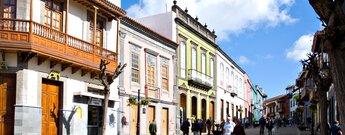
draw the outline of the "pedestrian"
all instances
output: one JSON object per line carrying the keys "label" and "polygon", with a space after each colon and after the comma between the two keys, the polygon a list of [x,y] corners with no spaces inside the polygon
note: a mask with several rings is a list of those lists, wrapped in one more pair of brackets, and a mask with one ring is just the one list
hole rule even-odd
{"label": "pedestrian", "polygon": [[331,129],[331,135],[338,135],[339,130],[341,133],[341,127],[340,129],[339,121],[336,120],[332,126]]}
{"label": "pedestrian", "polygon": [[199,124],[197,119],[195,119],[192,125],[192,131],[193,135],[198,135],[199,131]]}
{"label": "pedestrian", "polygon": [[206,125],[208,131],[208,135],[210,135],[210,131],[211,133],[210,129],[211,131],[212,121],[211,116],[208,120],[207,118]]}
{"label": "pedestrian", "polygon": [[183,123],[181,127],[181,129],[183,133],[183,135],[188,135],[189,134],[189,130],[190,124],[188,117]]}
{"label": "pedestrian", "polygon": [[266,121],[264,117],[262,116],[259,121],[260,129],[260,135],[264,135],[264,131],[266,123]]}
{"label": "pedestrian", "polygon": [[249,122],[248,118],[245,118],[245,128],[248,128],[249,124]]}
{"label": "pedestrian", "polygon": [[232,117],[227,117],[225,124],[224,122],[223,131],[223,135],[231,135],[234,129],[235,125],[235,123],[230,120],[231,118]]}
{"label": "pedestrian", "polygon": [[266,128],[268,129],[268,135],[272,135],[273,123],[273,119],[272,121],[269,117],[266,124]]}
{"label": "pedestrian", "polygon": [[202,134],[204,128],[204,124],[202,119],[199,119],[198,126],[199,124],[199,131],[200,135]]}
{"label": "pedestrian", "polygon": [[156,124],[154,120],[153,119],[149,126],[149,131],[151,135],[156,135],[157,129],[157,128]]}
{"label": "pedestrian", "polygon": [[233,131],[233,135],[246,135],[243,127],[241,124],[240,120],[236,118],[235,120],[235,124],[236,124]]}

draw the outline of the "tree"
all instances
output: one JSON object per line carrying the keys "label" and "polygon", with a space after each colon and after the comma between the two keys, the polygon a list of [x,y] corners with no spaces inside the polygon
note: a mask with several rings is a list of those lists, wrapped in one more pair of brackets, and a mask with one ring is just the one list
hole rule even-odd
{"label": "tree", "polygon": [[329,89],[332,83],[332,80],[330,76],[327,76],[323,74],[320,70],[319,61],[318,56],[321,56],[316,53],[312,54],[308,54],[308,59],[304,60],[301,61],[303,65],[304,70],[305,70],[309,71],[310,75],[311,78],[316,86],[317,95],[319,99],[320,111],[320,117],[321,115],[320,122],[321,133],[322,135],[326,135],[328,134],[327,121],[327,98],[326,93]]}
{"label": "tree", "polygon": [[119,64],[115,70],[113,75],[107,75],[106,70],[106,66],[111,62],[109,62],[105,60],[101,59],[100,65],[99,69],[100,68],[99,78],[101,82],[104,87],[104,99],[103,110],[102,123],[103,121],[102,128],[102,134],[105,135],[106,133],[106,122],[107,114],[108,102],[110,94],[110,86],[114,81],[122,72],[123,70],[126,66],[126,64],[123,65],[122,66],[120,62]]}
{"label": "tree", "polygon": [[337,101],[341,101],[337,103],[339,111],[338,111],[340,118],[340,122],[343,126],[345,123],[345,105],[342,101],[344,100],[341,98],[345,97],[345,65],[345,23],[344,4],[344,0],[309,0],[309,2],[315,11],[319,16],[319,18],[325,28],[322,30],[318,36],[321,40],[320,44],[323,46],[326,52],[329,56],[329,59],[334,86],[334,89],[337,96],[336,97]]}

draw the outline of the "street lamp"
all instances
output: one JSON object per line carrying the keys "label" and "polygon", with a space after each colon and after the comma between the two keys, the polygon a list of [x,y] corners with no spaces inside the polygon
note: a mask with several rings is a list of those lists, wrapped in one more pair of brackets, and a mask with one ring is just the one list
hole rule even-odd
{"label": "street lamp", "polygon": [[140,89],[138,89],[138,106],[137,111],[138,109],[138,113],[137,116],[138,114],[137,121],[137,133],[135,134],[140,135],[140,107],[141,109],[140,100]]}

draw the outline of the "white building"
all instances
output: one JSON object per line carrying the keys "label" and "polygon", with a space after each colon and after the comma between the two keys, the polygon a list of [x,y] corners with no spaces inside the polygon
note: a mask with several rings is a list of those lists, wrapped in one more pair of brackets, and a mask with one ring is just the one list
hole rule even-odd
{"label": "white building", "polygon": [[216,108],[216,121],[220,123],[222,119],[225,120],[227,116],[229,116],[239,118],[244,118],[244,96],[245,80],[243,79],[244,75],[245,72],[220,48],[217,48],[217,57],[216,55],[217,63],[217,85]]}
{"label": "white building", "polygon": [[[119,17],[123,16],[127,13],[119,7],[121,0],[104,0],[100,1],[94,0],[7,0],[1,2],[0,10],[4,13],[1,19],[1,24],[0,31],[1,35],[0,42],[0,54],[1,58],[0,79],[1,101],[7,105],[1,104],[0,106],[5,118],[5,122],[0,122],[0,130],[0,134],[16,134],[20,135],[29,134],[78,134],[82,135],[91,134],[93,135],[100,134],[102,125],[103,86],[98,79],[100,58],[108,61],[107,71],[110,76],[118,65],[118,22]],[[111,86],[107,118],[107,134],[117,134],[117,111],[119,98],[117,90],[117,79]]]}

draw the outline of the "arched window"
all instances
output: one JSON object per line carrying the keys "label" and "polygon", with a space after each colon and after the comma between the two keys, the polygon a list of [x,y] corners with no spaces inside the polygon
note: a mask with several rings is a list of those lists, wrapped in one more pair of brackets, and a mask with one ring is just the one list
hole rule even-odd
{"label": "arched window", "polygon": [[195,47],[192,47],[192,69],[196,70],[197,68],[197,51]]}
{"label": "arched window", "polygon": [[225,80],[226,84],[229,84],[229,79],[230,81],[229,74],[229,69],[230,68],[226,67],[225,76]]}
{"label": "arched window", "polygon": [[213,70],[214,66],[213,68],[214,60],[212,57],[210,60],[210,76],[213,77],[213,76],[214,68]]}
{"label": "arched window", "polygon": [[223,75],[224,71],[224,67],[222,62],[220,65],[220,69],[221,79],[219,80],[224,81],[224,73]]}
{"label": "arched window", "polygon": [[186,66],[186,47],[185,42],[180,42],[180,77],[185,78],[186,74],[186,68],[185,70]]}

